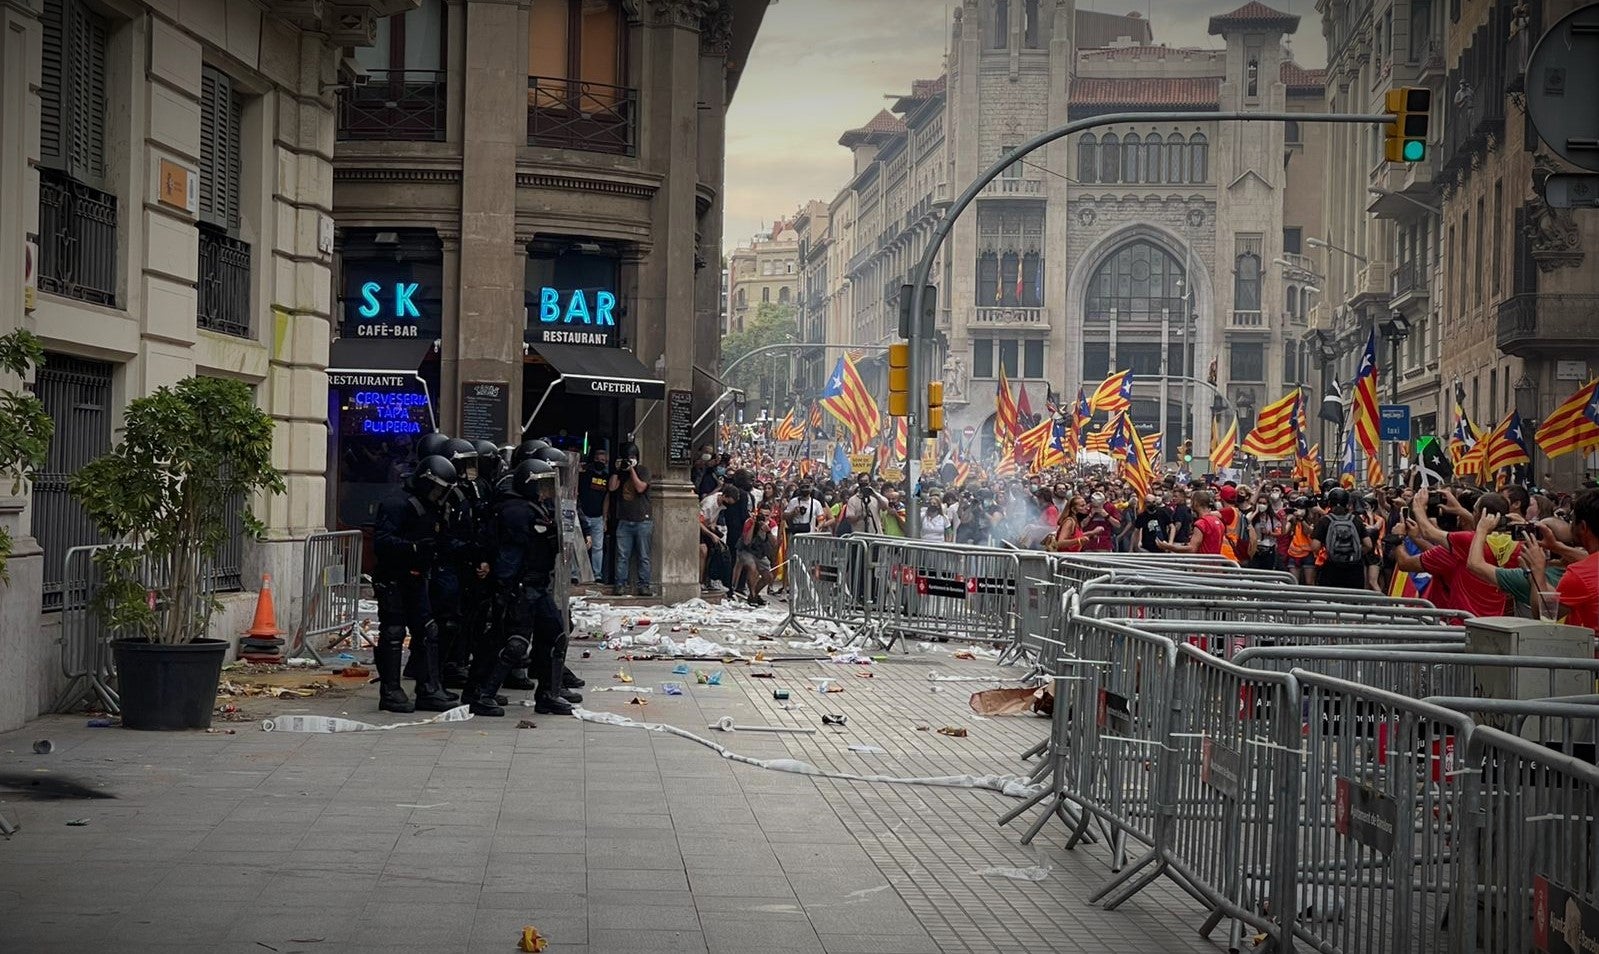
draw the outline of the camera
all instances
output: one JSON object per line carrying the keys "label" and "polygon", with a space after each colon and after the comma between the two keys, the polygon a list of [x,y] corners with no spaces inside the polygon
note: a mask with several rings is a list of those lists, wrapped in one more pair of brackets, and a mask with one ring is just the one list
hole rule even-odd
{"label": "camera", "polygon": [[1538,537],[1535,524],[1523,522],[1510,525],[1505,531],[1513,539],[1537,541]]}

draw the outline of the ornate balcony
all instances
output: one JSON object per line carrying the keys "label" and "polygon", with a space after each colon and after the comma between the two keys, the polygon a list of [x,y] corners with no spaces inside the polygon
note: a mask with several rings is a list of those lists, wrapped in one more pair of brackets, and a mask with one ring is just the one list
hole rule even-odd
{"label": "ornate balcony", "polygon": [[1000,307],[980,307],[976,309],[975,324],[988,325],[1030,326],[1041,327],[1048,325],[1047,309],[1040,307],[1002,306]]}
{"label": "ornate balcony", "polygon": [[446,134],[446,74],[442,71],[418,70],[371,70],[366,85],[342,90],[339,97],[338,138],[343,141],[444,141]]}
{"label": "ornate balcony", "polygon": [[37,285],[40,291],[114,308],[116,303],[118,206],[116,197],[81,183],[55,170],[40,169],[39,247],[40,257]]}
{"label": "ornate balcony", "polygon": [[1265,316],[1263,312],[1258,310],[1235,310],[1230,313],[1229,328],[1236,330],[1268,331],[1265,321]]}
{"label": "ornate balcony", "polygon": [[992,182],[981,191],[981,197],[1027,197],[1042,196],[1044,192],[1044,183],[1039,179],[1015,177],[1002,177]]}
{"label": "ornate balcony", "polygon": [[635,89],[558,78],[528,77],[528,145],[633,156],[637,148],[637,93]]}
{"label": "ornate balcony", "polygon": [[1599,327],[1599,294],[1519,294],[1508,298],[1498,306],[1497,345],[1502,352],[1521,357],[1542,356],[1592,348],[1595,327]]}
{"label": "ornate balcony", "polygon": [[1424,307],[1430,297],[1429,276],[1426,267],[1416,262],[1402,262],[1390,275],[1391,291],[1389,306],[1394,309],[1401,310]]}

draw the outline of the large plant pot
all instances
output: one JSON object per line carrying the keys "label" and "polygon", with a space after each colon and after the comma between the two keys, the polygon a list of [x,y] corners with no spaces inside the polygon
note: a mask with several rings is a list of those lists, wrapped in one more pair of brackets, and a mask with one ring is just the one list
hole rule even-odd
{"label": "large plant pot", "polygon": [[202,638],[186,644],[164,645],[141,640],[115,640],[112,644],[117,673],[123,726],[132,729],[157,730],[204,729],[211,725],[220,674],[228,646],[224,640]]}

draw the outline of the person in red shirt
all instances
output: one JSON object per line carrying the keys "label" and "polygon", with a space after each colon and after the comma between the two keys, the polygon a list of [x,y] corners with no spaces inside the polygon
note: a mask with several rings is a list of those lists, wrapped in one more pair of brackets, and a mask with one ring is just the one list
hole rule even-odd
{"label": "person in red shirt", "polygon": [[1159,545],[1162,550],[1168,552],[1210,554],[1221,555],[1224,529],[1221,519],[1215,512],[1213,495],[1208,491],[1201,490],[1194,493],[1191,500],[1196,516],[1193,530],[1187,542],[1181,544],[1160,540]]}
{"label": "person in red shirt", "polygon": [[1569,564],[1556,588],[1563,623],[1590,629],[1599,637],[1599,490],[1589,489],[1578,495],[1573,503],[1572,522],[1573,537],[1580,548],[1587,552],[1587,557]]}
{"label": "person in red shirt", "polygon": [[[1462,609],[1476,616],[1501,616],[1510,614],[1512,606],[1509,596],[1495,585],[1472,574],[1467,567],[1474,532],[1457,530],[1444,535],[1444,542],[1430,547],[1416,556],[1395,549],[1395,567],[1408,572],[1432,573],[1434,589],[1442,583],[1443,589],[1429,592],[1434,604],[1442,608]],[[1487,559],[1496,569],[1519,566],[1522,545],[1503,532],[1488,535]],[[1479,497],[1472,515],[1474,523],[1482,521],[1485,515],[1503,516],[1509,513],[1509,503],[1502,494],[1488,493]],[[1418,494],[1412,509],[1418,521],[1425,519],[1425,495]]]}

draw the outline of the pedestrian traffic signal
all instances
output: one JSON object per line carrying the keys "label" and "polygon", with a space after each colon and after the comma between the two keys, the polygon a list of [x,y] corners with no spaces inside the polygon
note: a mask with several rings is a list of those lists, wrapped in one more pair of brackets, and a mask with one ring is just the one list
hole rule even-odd
{"label": "pedestrian traffic signal", "polygon": [[1428,132],[1431,91],[1425,87],[1400,87],[1387,91],[1385,104],[1387,113],[1394,117],[1394,121],[1384,127],[1384,157],[1386,161],[1396,163],[1415,163],[1425,159]]}
{"label": "pedestrian traffic signal", "polygon": [[928,383],[928,410],[926,428],[929,436],[936,437],[944,428],[943,390],[944,386],[942,381],[935,380]]}
{"label": "pedestrian traffic signal", "polygon": [[889,345],[888,356],[888,408],[890,417],[903,417],[909,415],[909,345],[905,343],[897,343]]}
{"label": "pedestrian traffic signal", "polygon": [[1183,441],[1180,447],[1180,456],[1182,461],[1186,463],[1192,462],[1192,439]]}

